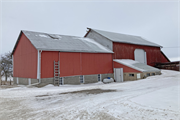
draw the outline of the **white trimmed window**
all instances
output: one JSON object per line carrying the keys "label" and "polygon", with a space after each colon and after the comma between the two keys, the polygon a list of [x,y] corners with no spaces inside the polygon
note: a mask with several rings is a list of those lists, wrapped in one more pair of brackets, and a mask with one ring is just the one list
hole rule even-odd
{"label": "white trimmed window", "polygon": [[150,73],[147,73],[147,76],[150,76]]}
{"label": "white trimmed window", "polygon": [[155,74],[156,73],[152,73],[153,77]]}
{"label": "white trimmed window", "polygon": [[129,74],[129,76],[134,77],[134,74]]}

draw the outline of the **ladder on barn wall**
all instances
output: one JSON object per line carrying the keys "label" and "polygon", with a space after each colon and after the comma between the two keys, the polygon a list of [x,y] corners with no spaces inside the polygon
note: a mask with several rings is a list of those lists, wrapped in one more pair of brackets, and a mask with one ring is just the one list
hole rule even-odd
{"label": "ladder on barn wall", "polygon": [[60,74],[59,67],[59,61],[57,62],[54,61],[54,84],[55,86],[59,86],[59,79],[60,75],[59,72]]}

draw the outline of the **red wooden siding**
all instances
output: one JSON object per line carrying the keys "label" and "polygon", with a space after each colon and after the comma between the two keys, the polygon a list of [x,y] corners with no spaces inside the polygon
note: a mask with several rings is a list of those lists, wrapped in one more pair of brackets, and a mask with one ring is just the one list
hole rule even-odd
{"label": "red wooden siding", "polygon": [[154,63],[161,62],[168,62],[168,60],[163,58],[160,50],[160,47],[155,47],[145,46],[137,45],[122,43],[117,43],[113,42],[113,49],[114,55],[114,59],[130,59],[134,60],[134,53],[135,49],[142,49],[146,52],[147,60],[147,64],[151,66],[153,66],[156,64]]}
{"label": "red wooden siding", "polygon": [[47,78],[54,77],[54,61],[56,61],[57,63],[58,59],[58,56],[59,52],[57,51],[42,51],[41,54],[41,78]]}
{"label": "red wooden siding", "polygon": [[142,72],[137,70],[124,65],[116,62],[114,60],[114,68],[123,68],[123,72],[126,73],[132,72],[135,73],[140,73]]}
{"label": "red wooden siding", "polygon": [[162,51],[161,52],[161,63],[171,62],[166,58],[166,57]]}
{"label": "red wooden siding", "polygon": [[14,66],[13,67],[13,73],[14,77],[31,78],[32,78],[36,79],[37,77],[37,50],[35,48],[24,34],[22,33],[21,37],[20,38],[16,48],[13,55]]}
{"label": "red wooden siding", "polygon": [[[84,53],[66,52],[60,52],[60,75],[61,77],[68,76],[83,75],[100,74],[113,73],[112,54],[100,53]],[[58,61],[59,52],[50,52],[42,51],[41,56],[41,78],[47,78],[54,77],[54,68],[53,64],[54,60],[57,61]]]}

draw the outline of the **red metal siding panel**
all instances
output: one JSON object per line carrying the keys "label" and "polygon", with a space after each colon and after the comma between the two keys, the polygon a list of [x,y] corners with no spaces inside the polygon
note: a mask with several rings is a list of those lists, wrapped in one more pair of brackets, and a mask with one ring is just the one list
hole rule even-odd
{"label": "red metal siding panel", "polygon": [[114,41],[113,45],[114,59],[130,59],[134,60],[134,53],[135,49],[142,49],[146,52],[147,60],[147,64],[151,66],[154,66],[156,62],[162,62],[162,58],[163,59],[161,55],[160,48],[161,47],[155,47],[145,46],[137,45],[122,43],[115,43]]}
{"label": "red metal siding panel", "polygon": [[15,50],[13,56],[14,64],[13,73],[14,77],[31,78],[32,78],[36,79],[37,77],[37,52],[36,48],[35,48],[24,34],[22,34]]}
{"label": "red metal siding panel", "polygon": [[94,74],[98,74],[113,73],[112,54],[108,54],[100,53],[96,54],[90,53],[82,53],[82,73],[83,75]]}
{"label": "red metal siding panel", "polygon": [[54,77],[54,61],[58,62],[56,61],[60,60],[58,59],[59,53],[58,51],[42,51],[41,56],[41,78],[49,78]]}
{"label": "red metal siding panel", "polygon": [[142,72],[137,70],[124,65],[116,62],[114,62],[114,68],[123,68],[123,72],[126,73],[132,72],[135,73],[142,73]]}
{"label": "red metal siding panel", "polygon": [[64,52],[60,52],[60,75],[61,77],[68,76],[81,75],[81,63],[80,65],[81,59],[80,59],[81,57],[81,53],[72,53]]}
{"label": "red metal siding panel", "polygon": [[[112,54],[96,53],[78,53],[72,52],[74,53],[68,52],[60,52],[60,76],[63,77],[68,76],[83,75],[100,74],[113,73],[112,60]],[[59,52],[47,52],[43,51],[41,54],[41,78],[49,78],[54,76],[53,71],[54,71],[53,67],[54,68],[53,64],[54,60],[57,61],[58,61]]]}
{"label": "red metal siding panel", "polygon": [[111,73],[113,73],[112,60],[112,54],[90,53],[71,53],[61,52],[60,55],[60,75],[61,77],[65,76],[82,75],[100,74]]}

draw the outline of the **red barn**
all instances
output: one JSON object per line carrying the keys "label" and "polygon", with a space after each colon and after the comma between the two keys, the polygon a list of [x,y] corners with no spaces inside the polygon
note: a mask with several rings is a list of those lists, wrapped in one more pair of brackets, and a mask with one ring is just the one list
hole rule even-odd
{"label": "red barn", "polygon": [[90,83],[100,81],[106,77],[113,77],[113,52],[92,39],[72,36],[59,35],[55,34],[50,34],[37,32],[25,31],[21,31],[12,53],[13,57],[13,66],[14,84],[23,84],[25,85],[37,83],[42,83],[49,84],[49,83],[57,85],[62,84],[71,84]]}
{"label": "red barn", "polygon": [[113,59],[130,59],[144,63],[151,66],[155,66],[156,63],[160,63],[169,62],[169,60],[164,54],[161,50],[162,46],[146,40],[141,37],[117,33],[110,32],[99,30],[88,28],[89,30],[85,36],[85,37],[94,39],[95,40],[104,46],[105,46],[114,52]]}

